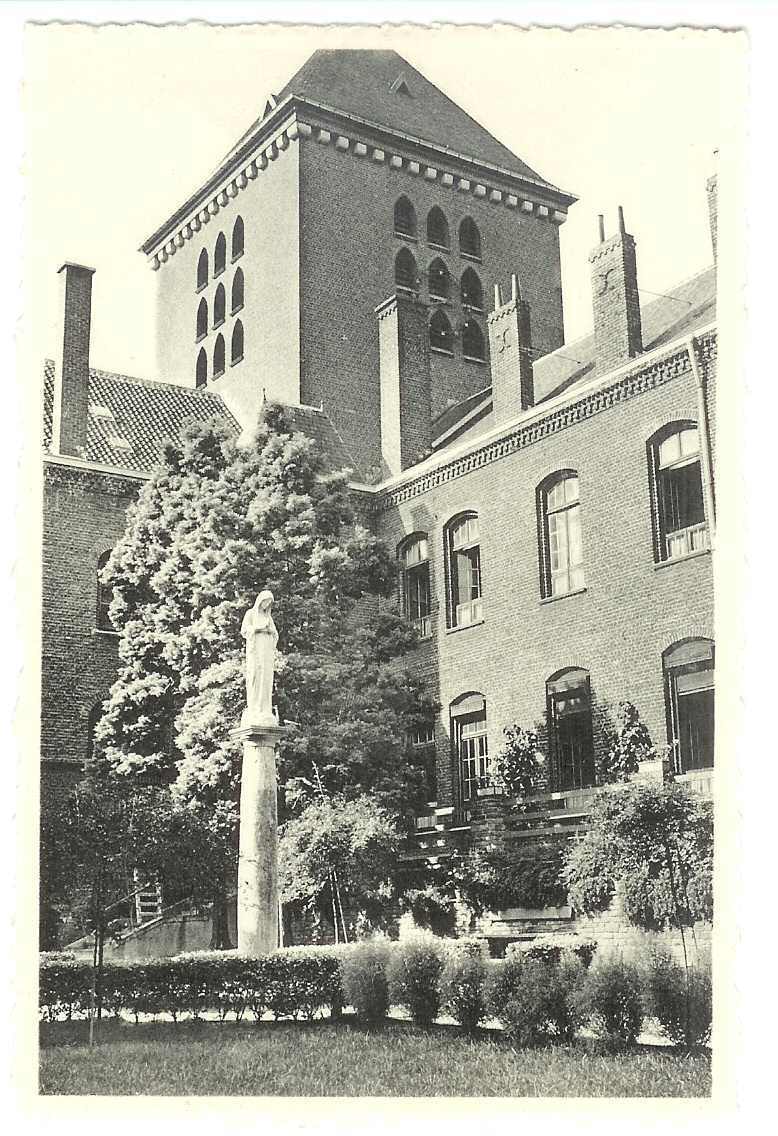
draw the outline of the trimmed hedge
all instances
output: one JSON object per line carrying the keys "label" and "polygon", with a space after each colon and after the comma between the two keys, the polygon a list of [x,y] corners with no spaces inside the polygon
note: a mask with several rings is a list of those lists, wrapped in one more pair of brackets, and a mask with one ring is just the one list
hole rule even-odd
{"label": "trimmed hedge", "polygon": [[588,968],[597,949],[596,941],[571,934],[558,934],[550,933],[525,942],[519,941],[511,943],[506,947],[505,954],[506,958],[519,956],[523,958],[537,959],[547,963],[558,964],[565,953],[570,952]]}

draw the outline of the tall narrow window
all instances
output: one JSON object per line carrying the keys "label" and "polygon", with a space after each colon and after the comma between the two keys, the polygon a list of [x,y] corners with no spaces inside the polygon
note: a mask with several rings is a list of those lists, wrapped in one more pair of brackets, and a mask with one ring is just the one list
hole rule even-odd
{"label": "tall narrow window", "polygon": [[88,715],[87,726],[86,760],[91,761],[95,755],[95,733],[103,713],[103,702],[101,701],[91,707]]}
{"label": "tall narrow window", "polygon": [[244,304],[244,276],[241,268],[238,268],[235,272],[232,283],[231,296],[231,313],[234,314],[240,310]]}
{"label": "tall narrow window", "polygon": [[446,529],[446,552],[449,595],[448,612],[449,627],[465,626],[481,621],[483,617],[483,603],[479,523],[477,513],[468,513],[452,521]]}
{"label": "tall narrow window", "polygon": [[555,475],[540,486],[538,497],[540,544],[541,591],[545,598],[577,591],[585,586],[578,477],[576,471],[563,471]]}
{"label": "tall narrow window", "polygon": [[472,693],[461,697],[451,704],[451,733],[457,768],[458,793],[460,807],[465,810],[477,799],[477,789],[486,787],[489,782],[489,762],[485,698],[479,693]]}
{"label": "tall narrow window", "polygon": [[216,328],[223,324],[225,319],[226,297],[224,285],[220,283],[217,287],[214,297],[214,307],[213,312],[214,322],[213,326]]}
{"label": "tall narrow window", "polygon": [[408,291],[418,292],[418,271],[416,261],[412,253],[406,248],[401,248],[395,259],[395,282],[398,287]]}
{"label": "tall narrow window", "polygon": [[464,255],[479,260],[481,259],[481,240],[480,233],[476,224],[470,217],[466,217],[460,225],[459,234],[460,252]]}
{"label": "tall narrow window", "polygon": [[207,382],[207,354],[204,346],[202,347],[198,354],[196,366],[196,387],[204,387]]}
{"label": "tall narrow window", "polygon": [[462,275],[460,288],[461,300],[463,306],[469,307],[480,311],[483,310],[483,292],[480,280],[476,272],[471,268],[467,268]]}
{"label": "tall narrow window", "polygon": [[207,335],[208,329],[208,305],[205,297],[202,297],[198,305],[196,323],[196,342],[202,339]]}
{"label": "tall narrow window", "polygon": [[447,299],[450,295],[450,278],[448,270],[444,262],[439,259],[435,259],[430,265],[428,271],[430,299]]}
{"label": "tall narrow window", "polygon": [[712,640],[699,638],[682,641],[670,647],[663,655],[668,726],[668,741],[672,749],[675,772],[681,774],[697,769],[712,768],[714,763],[714,644]]}
{"label": "tall narrow window", "polygon": [[217,337],[214,345],[213,364],[213,377],[215,378],[223,374],[225,369],[225,343],[223,335],[220,333]]}
{"label": "tall narrow window", "polygon": [[705,515],[697,426],[692,423],[677,423],[660,431],[649,443],[649,454],[655,538],[655,556],[658,561],[665,561],[707,549],[709,545],[708,530]]}
{"label": "tall narrow window", "polygon": [[451,355],[453,354],[453,335],[451,325],[445,313],[441,310],[437,310],[432,315],[429,327],[429,340],[430,346],[433,350]]}
{"label": "tall narrow window", "polygon": [[199,256],[197,266],[196,286],[198,291],[203,288],[208,284],[208,254],[206,249],[202,249]]}
{"label": "tall narrow window", "polygon": [[594,755],[589,672],[584,669],[568,668],[555,674],[547,681],[546,688],[549,734],[553,750],[555,787],[560,790],[587,788],[595,785]]}
{"label": "tall narrow window", "polygon": [[113,596],[113,588],[103,583],[101,579],[101,573],[107,564],[111,554],[110,549],[101,554],[97,561],[96,584],[96,628],[100,630],[114,631],[115,629],[109,615],[109,611]]}
{"label": "tall narrow window", "polygon": [[233,262],[244,253],[244,222],[239,215],[235,221],[232,232],[231,255]]}
{"label": "tall narrow window", "polygon": [[430,569],[428,553],[428,541],[425,534],[416,534],[405,542],[401,550],[403,605],[406,617],[414,624],[422,637],[429,637],[431,633],[431,606]]}
{"label": "tall narrow window", "polygon": [[235,365],[243,359],[244,349],[244,332],[242,323],[239,318],[235,323],[232,334],[231,345],[231,364]]}
{"label": "tall narrow window", "polygon": [[214,277],[220,274],[225,270],[226,264],[226,239],[224,233],[220,232],[215,243],[214,256]]}
{"label": "tall narrow window", "polygon": [[475,319],[468,319],[462,326],[462,350],[463,356],[469,359],[481,361],[485,360],[485,342],[483,333],[479,324]]}
{"label": "tall narrow window", "polygon": [[394,208],[394,230],[396,234],[405,237],[415,237],[417,229],[416,216],[415,210],[408,197],[402,196],[397,201]]}
{"label": "tall narrow window", "polygon": [[449,229],[446,218],[442,210],[436,206],[431,209],[427,218],[427,240],[429,244],[448,249],[450,244]]}

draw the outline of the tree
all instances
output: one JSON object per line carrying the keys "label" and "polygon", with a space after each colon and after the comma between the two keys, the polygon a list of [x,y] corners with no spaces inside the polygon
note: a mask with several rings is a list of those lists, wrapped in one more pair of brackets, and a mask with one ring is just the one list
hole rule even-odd
{"label": "tree", "polygon": [[242,617],[260,589],[268,586],[276,597],[274,617],[281,636],[276,689],[280,717],[293,723],[279,750],[279,770],[289,806],[298,808],[318,796],[317,780],[327,792],[355,796],[369,790],[398,814],[410,811],[423,796],[424,771],[413,763],[409,732],[435,709],[403,658],[416,641],[414,631],[392,606],[377,602],[393,592],[396,567],[388,550],[355,521],[345,472],[327,471],[316,443],[293,428],[284,409],[267,404],[253,438],[243,445],[220,421],[189,426],[179,443],[166,446],[159,466],[129,512],[127,528],[104,570],[103,581],[114,588],[110,615],[120,634],[120,670],[96,733],[97,760],[108,773],[145,782],[169,780],[174,798],[205,816],[222,846],[221,903],[235,868],[241,751],[231,734],[244,704]]}
{"label": "tree", "polygon": [[626,782],[639,771],[640,762],[657,759],[660,755],[652,741],[647,726],[642,721],[636,707],[630,701],[621,701],[618,708],[618,728],[611,733],[608,747],[599,764],[598,777],[599,783]]}
{"label": "tree", "polygon": [[348,938],[345,913],[361,912],[374,919],[380,916],[392,892],[392,877],[398,854],[400,833],[394,820],[372,797],[365,796],[350,800],[340,796],[311,802],[301,814],[284,825],[279,846],[279,878],[283,900],[331,919],[337,942],[339,937],[339,923],[344,938]]}
{"label": "tree", "polygon": [[523,798],[539,791],[543,780],[543,759],[540,753],[537,731],[514,724],[503,729],[505,740],[503,747],[496,755],[493,764],[493,780],[496,786],[505,790],[509,795]]}

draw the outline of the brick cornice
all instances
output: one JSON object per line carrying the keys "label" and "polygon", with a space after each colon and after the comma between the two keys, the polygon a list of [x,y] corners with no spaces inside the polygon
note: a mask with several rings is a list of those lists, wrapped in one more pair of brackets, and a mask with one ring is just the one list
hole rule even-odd
{"label": "brick cornice", "polygon": [[121,471],[105,466],[64,458],[54,455],[44,455],[44,480],[50,484],[70,485],[87,480],[100,479],[101,488],[118,496],[134,496],[142,484],[149,479],[149,475],[137,472]]}

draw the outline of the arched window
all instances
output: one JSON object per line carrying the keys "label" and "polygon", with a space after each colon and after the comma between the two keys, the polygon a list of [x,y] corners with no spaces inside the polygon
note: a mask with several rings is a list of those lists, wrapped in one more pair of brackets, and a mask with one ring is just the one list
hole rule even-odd
{"label": "arched window", "polygon": [[232,240],[231,253],[233,262],[242,255],[244,251],[244,222],[239,215],[235,221],[232,233]]}
{"label": "arched window", "polygon": [[429,342],[432,350],[453,355],[453,335],[450,323],[444,311],[436,310],[431,317],[429,328]]}
{"label": "arched window", "polygon": [[217,287],[214,297],[214,307],[213,311],[214,323],[213,325],[215,329],[225,322],[226,297],[224,285],[220,283]]}
{"label": "arched window", "polygon": [[447,617],[449,627],[460,627],[479,622],[483,619],[483,603],[479,522],[478,515],[473,512],[455,518],[446,526],[445,537],[446,571],[448,587]]}
{"label": "arched window", "polygon": [[421,636],[425,638],[431,636],[431,604],[430,571],[428,541],[426,534],[418,533],[407,538],[400,547],[400,556],[402,580],[402,597],[404,614],[417,628]]}
{"label": "arched window", "polygon": [[437,257],[430,265],[428,270],[429,288],[430,299],[447,299],[450,295],[450,276],[447,268],[444,262]]}
{"label": "arched window", "polygon": [[481,259],[481,239],[479,229],[475,223],[470,217],[466,217],[461,223],[459,229],[459,237],[460,251],[462,255],[471,257],[480,261]]}
{"label": "arched window", "polygon": [[202,249],[198,258],[196,284],[197,290],[204,288],[208,282],[208,254],[206,249]]}
{"label": "arched window", "polygon": [[395,259],[395,282],[397,286],[405,290],[416,292],[418,288],[418,271],[416,261],[412,253],[406,248],[401,248]]}
{"label": "arched window", "polygon": [[673,752],[674,772],[681,774],[697,769],[712,768],[714,763],[714,641],[704,638],[693,638],[676,643],[663,653],[668,731],[668,740]]}
{"label": "arched window", "polygon": [[427,218],[427,240],[429,244],[448,249],[450,244],[449,229],[448,223],[443,212],[439,207],[435,206],[430,211]]}
{"label": "arched window", "polygon": [[538,491],[538,513],[540,556],[541,594],[545,598],[577,591],[585,587],[578,474],[574,471],[566,470],[554,474],[542,483]]}
{"label": "arched window", "polygon": [[231,345],[231,364],[234,365],[242,360],[244,352],[244,332],[242,323],[239,318],[235,323],[232,334]]}
{"label": "arched window", "polygon": [[462,348],[463,356],[470,359],[482,361],[485,359],[485,339],[481,328],[477,321],[471,318],[464,322],[462,329]]}
{"label": "arched window", "polygon": [[223,374],[225,369],[225,343],[223,335],[220,333],[217,337],[215,342],[213,358],[213,377],[215,378]]}
{"label": "arched window", "polygon": [[205,347],[202,347],[198,354],[196,366],[196,387],[204,387],[207,382],[207,356]]}
{"label": "arched window", "polygon": [[404,237],[416,237],[417,225],[415,209],[410,201],[407,197],[403,196],[399,198],[394,207],[394,232],[398,235]]}
{"label": "arched window", "polygon": [[648,451],[655,551],[655,561],[661,562],[705,550],[710,546],[705,513],[697,425],[692,422],[672,423],[656,433],[649,442]]}
{"label": "arched window", "polygon": [[244,304],[244,276],[240,266],[235,272],[232,283],[231,296],[231,313],[234,314],[240,310]]}
{"label": "arched window", "polygon": [[207,335],[208,329],[208,306],[206,298],[202,297],[198,305],[196,321],[196,342],[202,339]]}
{"label": "arched window", "polygon": [[472,268],[468,267],[462,275],[460,287],[461,301],[463,305],[481,311],[483,310],[483,292],[481,283],[477,274]]}
{"label": "arched window", "polygon": [[214,276],[217,276],[225,270],[226,264],[226,239],[224,233],[220,232],[217,238],[214,251]]}
{"label": "arched window", "polygon": [[547,712],[554,773],[554,783],[557,790],[588,788],[595,784],[594,755],[589,671],[578,668],[567,668],[551,676],[546,683]]}
{"label": "arched window", "polygon": [[489,780],[489,765],[486,706],[483,694],[473,692],[461,696],[450,705],[451,735],[457,768],[458,795],[460,808],[465,811],[477,798],[477,789],[487,787]]}
{"label": "arched window", "polygon": [[101,573],[107,564],[111,554],[111,549],[105,551],[98,557],[96,573],[96,620],[95,625],[98,630],[115,631],[114,626],[110,619],[109,610],[113,596],[113,588],[103,583],[101,579]]}

